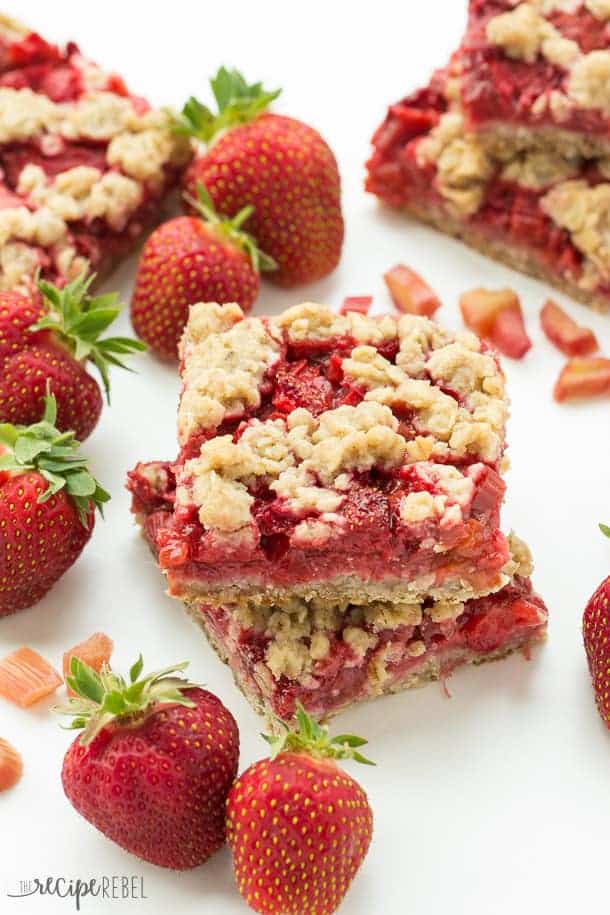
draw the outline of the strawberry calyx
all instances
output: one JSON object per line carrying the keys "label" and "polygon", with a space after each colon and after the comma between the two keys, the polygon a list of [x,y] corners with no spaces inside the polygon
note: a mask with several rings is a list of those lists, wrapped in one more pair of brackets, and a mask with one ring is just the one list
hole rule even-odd
{"label": "strawberry calyx", "polygon": [[197,181],[197,200],[188,194],[184,195],[189,205],[194,208],[207,224],[213,227],[214,231],[245,253],[249,258],[253,267],[257,272],[270,271],[277,269],[277,263],[273,258],[260,250],[254,237],[241,227],[254,212],[254,208],[251,204],[243,208],[232,218],[223,217],[218,214],[207,189],[202,182]]}
{"label": "strawberry calyx", "polygon": [[73,717],[67,729],[84,729],[79,742],[86,746],[109,724],[113,722],[136,726],[146,714],[156,709],[157,705],[176,704],[191,708],[196,704],[183,695],[183,690],[200,686],[176,675],[186,668],[190,662],[182,662],[142,677],[143,659],[141,654],[130,669],[128,680],[115,673],[105,663],[98,673],[78,657],[72,656],[70,663],[70,673],[66,678],[66,683],[75,695],[65,705],[55,707],[53,712]]}
{"label": "strawberry calyx", "polygon": [[602,524],[604,523],[599,523],[599,527],[601,532],[607,537],[610,538],[610,525]]}
{"label": "strawberry calyx", "polygon": [[328,733],[328,728],[316,721],[306,712],[301,703],[296,702],[296,729],[290,729],[283,721],[277,719],[282,731],[279,735],[261,735],[271,747],[271,758],[273,759],[283,752],[305,752],[314,757],[332,759],[351,759],[367,765],[376,765],[358,750],[369,742],[355,735],[343,734],[331,738]]}
{"label": "strawberry calyx", "polygon": [[130,337],[110,337],[99,340],[100,336],[118,316],[121,310],[118,293],[110,293],[92,297],[88,291],[95,278],[95,274],[88,275],[84,272],[74,280],[61,289],[47,281],[38,278],[37,287],[43,297],[46,313],[29,330],[33,332],[47,330],[53,333],[61,344],[80,362],[91,360],[99,370],[108,402],[110,398],[109,367],[113,365],[131,371],[123,361],[122,356],[145,351],[146,345]]}
{"label": "strawberry calyx", "polygon": [[207,144],[219,134],[239,124],[247,123],[265,111],[279,95],[282,89],[266,90],[260,82],[249,84],[240,72],[235,69],[228,70],[223,65],[210,80],[210,86],[219,111],[215,112],[191,96],[184,106],[178,119],[174,121],[173,128],[176,132],[194,137]]}
{"label": "strawberry calyx", "polygon": [[38,498],[38,503],[44,503],[63,488],[72,499],[77,509],[80,521],[84,526],[88,527],[88,517],[93,507],[103,513],[103,504],[111,498],[87,468],[88,461],[80,452],[80,445],[72,431],[60,432],[55,426],[57,411],[56,401],[47,388],[43,419],[31,426],[19,426],[8,423],[0,423],[0,471],[20,473],[36,470],[49,484]]}

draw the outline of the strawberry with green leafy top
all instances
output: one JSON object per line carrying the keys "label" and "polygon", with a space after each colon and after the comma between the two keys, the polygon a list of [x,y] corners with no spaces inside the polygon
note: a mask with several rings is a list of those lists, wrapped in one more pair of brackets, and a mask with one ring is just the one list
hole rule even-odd
{"label": "strawberry with green leafy top", "polygon": [[78,442],[72,432],[60,432],[56,427],[56,404],[54,396],[46,396],[43,419],[30,427],[0,424],[0,587],[0,617],[31,606],[42,598],[77,559],[93,532],[95,508],[101,510],[109,496],[87,469],[87,459],[81,455]]}
{"label": "strawberry with green leafy top", "polygon": [[272,757],[253,764],[235,782],[227,800],[227,838],[233,852],[236,880],[240,893],[254,910],[265,915],[329,915],[339,906],[368,851],[372,836],[373,817],[366,795],[358,783],[337,766],[336,759],[350,759],[371,764],[358,750],[367,742],[350,734],[329,738],[327,730],[309,717],[299,704],[296,715],[298,730],[285,729],[279,737],[266,737],[272,748]]}
{"label": "strawberry with green leafy top", "polygon": [[194,98],[189,99],[175,128],[179,132],[194,136],[207,146],[207,151],[195,159],[185,173],[182,184],[190,198],[195,197],[197,182],[205,185],[218,211],[232,218],[250,204],[255,208],[245,224],[259,244],[279,266],[268,278],[279,285],[289,287],[316,281],[334,269],[339,261],[344,233],[340,196],[340,178],[335,157],[327,144],[317,131],[300,121],[268,112],[268,106],[279,94],[279,90],[269,92],[259,83],[249,84],[239,72],[221,67],[210,83],[218,109],[215,113]]}
{"label": "strawberry with green leafy top", "polygon": [[276,269],[273,260],[259,250],[253,238],[242,227],[254,210],[247,205],[231,219],[217,215],[206,188],[200,183],[196,187],[197,199],[188,199],[199,217],[177,217],[159,226],[148,238],[140,257],[131,306],[131,319],[135,331],[161,359],[177,359],[178,344],[188,317],[190,305],[203,301],[212,301],[220,303],[237,302],[245,312],[249,311],[259,291],[259,271]]}
{"label": "strawberry with green leafy top", "polygon": [[100,374],[106,394],[109,400],[109,366],[125,367],[123,356],[146,349],[142,343],[125,337],[99,338],[119,314],[118,295],[114,293],[92,297],[88,291],[95,277],[82,275],[61,290],[46,281],[39,281],[38,287],[41,297],[12,296],[11,300],[0,298],[0,421],[21,424],[35,423],[42,414],[44,396],[48,385],[57,401],[57,426],[62,430],[72,430],[79,441],[84,440],[96,427],[102,408],[102,395],[98,384],[85,368],[88,362],[94,363]]}
{"label": "strawberry with green leafy top", "polygon": [[181,870],[200,865],[225,842],[225,802],[237,771],[239,752],[239,732],[234,718],[217,697],[178,675],[188,666],[185,662],[141,678],[142,657],[131,668],[128,682],[104,666],[99,674],[73,656],[67,684],[76,697],[56,711],[73,716],[71,727],[84,730],[66,752],[62,773],[64,792],[77,811],[102,833],[128,851],[156,865]]}
{"label": "strawberry with green leafy top", "polygon": [[[597,705],[599,713],[607,727],[610,729],[610,575],[599,586],[588,602],[583,615],[583,639]],[[610,526],[599,524],[600,529],[604,535],[610,538]]]}

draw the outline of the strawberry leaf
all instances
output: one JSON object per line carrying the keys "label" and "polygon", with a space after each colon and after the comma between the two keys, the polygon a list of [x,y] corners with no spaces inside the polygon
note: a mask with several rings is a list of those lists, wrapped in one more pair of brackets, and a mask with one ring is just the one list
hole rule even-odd
{"label": "strawberry leaf", "polygon": [[141,653],[137,660],[131,668],[129,673],[130,681],[133,685],[138,680],[142,672],[143,668],[143,658]]}
{"label": "strawberry leaf", "polygon": [[81,743],[86,746],[111,722],[127,718],[132,722],[136,721],[138,716],[143,716],[157,705],[176,704],[192,708],[195,704],[183,692],[199,685],[174,675],[189,666],[187,661],[148,675],[140,679],[143,668],[143,662],[141,654],[129,671],[129,684],[105,665],[99,674],[75,656],[71,657],[70,674],[66,681],[75,695],[66,705],[54,708],[55,713],[72,716],[71,728],[82,729]]}
{"label": "strawberry leaf", "polygon": [[297,727],[292,730],[282,721],[278,719],[280,730],[279,735],[261,735],[271,747],[271,758],[275,758],[279,753],[290,751],[304,751],[321,758],[352,759],[360,763],[371,765],[376,765],[357,750],[368,743],[365,739],[352,735],[340,735],[331,739],[328,734],[328,729],[308,715],[301,703],[296,702],[295,716]]}
{"label": "strawberry leaf", "polygon": [[123,337],[117,338],[100,339],[100,335],[107,330],[119,314],[122,307],[117,293],[109,293],[94,297],[88,292],[96,275],[83,273],[61,290],[49,282],[38,279],[37,286],[43,296],[46,312],[41,319],[30,327],[30,331],[51,330],[79,362],[92,361],[99,370],[108,402],[109,398],[109,384],[108,367],[112,365],[127,368],[122,362],[109,356],[108,344],[114,339],[119,340],[124,349],[120,351],[126,355],[146,350],[145,345],[138,341]]}
{"label": "strawberry leaf", "polygon": [[183,108],[180,116],[173,119],[172,126],[176,132],[195,137],[205,143],[210,143],[219,133],[237,125],[247,123],[266,110],[279,95],[281,90],[266,90],[260,81],[249,85],[240,72],[234,69],[229,70],[223,66],[209,81],[218,111],[214,112],[193,97],[189,98]]}
{"label": "strawberry leaf", "polygon": [[28,427],[5,424],[0,425],[0,438],[6,450],[0,457],[0,469],[21,473],[33,470],[38,472],[46,481],[48,485],[38,498],[39,503],[44,503],[65,488],[76,508],[82,524],[88,528],[91,511],[97,508],[102,514],[102,505],[110,499],[109,495],[87,469],[87,460],[80,452],[80,445],[72,432],[60,432],[54,425],[57,411],[55,398],[47,392],[45,399],[45,412],[41,421]]}
{"label": "strawberry leaf", "polygon": [[249,258],[253,267],[258,273],[277,269],[277,264],[274,259],[260,250],[254,237],[241,227],[254,212],[254,206],[246,206],[233,218],[223,217],[218,214],[207,189],[200,180],[197,184],[197,200],[186,194],[184,199],[195,209],[206,223],[214,227],[215,231],[245,253]]}

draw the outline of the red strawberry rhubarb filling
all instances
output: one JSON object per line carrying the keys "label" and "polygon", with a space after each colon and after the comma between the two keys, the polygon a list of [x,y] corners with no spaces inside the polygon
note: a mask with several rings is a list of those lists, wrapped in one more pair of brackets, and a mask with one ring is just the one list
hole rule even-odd
{"label": "red strawberry rhubarb filling", "polygon": [[[229,606],[190,605],[191,614],[207,631],[212,641],[231,666],[244,691],[269,713],[287,721],[292,718],[298,701],[317,719],[334,713],[356,701],[449,676],[457,665],[488,660],[531,645],[545,637],[547,614],[543,601],[533,592],[529,579],[517,577],[496,594],[453,606],[428,600],[421,606],[388,605],[335,607],[322,610],[313,606],[306,611],[314,623],[302,623],[297,611],[287,615],[284,625],[278,623],[279,609],[269,613],[262,622],[260,613]],[[420,620],[419,624],[403,624],[400,617]],[[334,627],[322,630],[315,628],[315,621]],[[255,625],[241,627],[242,620]]]}

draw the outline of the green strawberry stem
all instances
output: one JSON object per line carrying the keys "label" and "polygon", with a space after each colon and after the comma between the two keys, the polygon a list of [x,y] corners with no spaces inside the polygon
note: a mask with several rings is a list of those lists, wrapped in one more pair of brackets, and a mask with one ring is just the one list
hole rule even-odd
{"label": "green strawberry stem", "polygon": [[306,752],[315,757],[337,759],[352,759],[360,763],[371,765],[376,764],[359,752],[359,748],[365,746],[369,741],[355,735],[345,734],[330,738],[328,732],[328,728],[322,725],[309,716],[301,704],[296,702],[296,716],[297,728],[292,730],[282,721],[278,719],[279,724],[283,730],[278,736],[262,734],[261,736],[270,744],[272,759],[281,753],[289,751],[298,752]]}
{"label": "green strawberry stem", "polygon": [[130,371],[120,357],[147,350],[145,344],[128,337],[111,337],[99,339],[101,333],[105,331],[121,312],[118,293],[111,293],[94,297],[89,294],[89,289],[96,276],[84,273],[61,289],[44,280],[38,279],[37,285],[46,306],[46,314],[35,324],[31,326],[30,331],[50,330],[79,362],[90,360],[99,369],[108,403],[110,399],[109,366],[113,365]]}
{"label": "green strawberry stem", "polygon": [[197,200],[186,193],[185,199],[199,214],[206,223],[214,227],[215,231],[247,254],[251,261],[253,267],[257,272],[277,270],[277,264],[274,259],[260,250],[254,237],[241,227],[254,211],[254,207],[250,205],[243,208],[232,218],[223,217],[218,214],[206,187],[200,180],[197,184]]}
{"label": "green strawberry stem", "polygon": [[71,656],[70,673],[65,682],[76,695],[64,705],[55,707],[54,712],[73,717],[66,729],[84,729],[80,740],[83,745],[87,745],[110,723],[116,721],[126,725],[137,725],[148,711],[161,704],[178,704],[192,709],[196,705],[183,694],[183,690],[194,688],[199,685],[174,675],[185,670],[189,662],[180,663],[142,677],[143,661],[141,654],[129,671],[128,681],[110,670],[105,664],[99,674],[76,656]]}
{"label": "green strawberry stem", "polygon": [[266,90],[261,82],[249,84],[240,72],[234,69],[229,70],[222,66],[210,81],[212,92],[219,111],[215,112],[191,96],[184,106],[181,115],[173,122],[173,128],[176,132],[195,137],[208,145],[220,133],[237,125],[247,123],[265,111],[279,95],[281,90]]}
{"label": "green strawberry stem", "polygon": [[103,514],[103,504],[109,500],[110,496],[87,469],[87,459],[80,454],[80,444],[76,439],[73,432],[60,432],[55,426],[57,412],[56,399],[50,394],[48,384],[42,421],[29,426],[16,426],[9,423],[0,423],[0,471],[18,472],[36,471],[49,483],[47,488],[37,499],[42,504],[64,488],[75,504],[82,524],[88,527],[88,516],[95,507]]}
{"label": "green strawberry stem", "polygon": [[606,537],[610,538],[610,525],[608,525],[601,523],[600,522],[599,527],[601,531]]}

